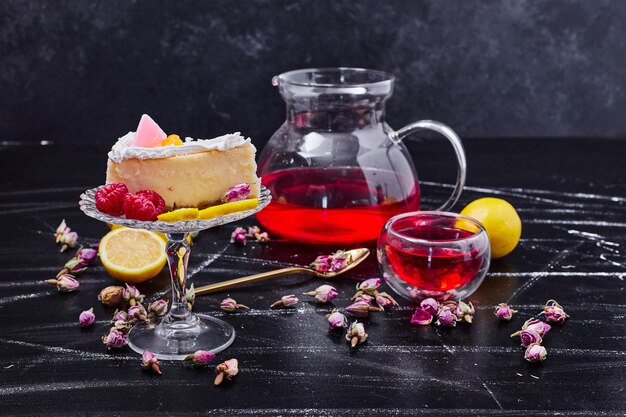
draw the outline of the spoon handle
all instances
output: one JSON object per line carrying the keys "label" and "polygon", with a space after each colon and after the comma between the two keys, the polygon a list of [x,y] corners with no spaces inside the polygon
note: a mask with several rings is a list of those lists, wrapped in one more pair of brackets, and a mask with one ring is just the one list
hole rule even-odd
{"label": "spoon handle", "polygon": [[301,267],[289,267],[253,275],[229,280],[213,284],[203,286],[195,288],[195,295],[203,295],[216,292],[249,283],[261,281],[276,277],[297,273],[316,274],[313,270]]}

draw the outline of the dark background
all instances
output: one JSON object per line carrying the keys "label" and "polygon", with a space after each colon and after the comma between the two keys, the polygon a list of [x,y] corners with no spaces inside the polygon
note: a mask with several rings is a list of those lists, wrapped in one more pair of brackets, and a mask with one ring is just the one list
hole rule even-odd
{"label": "dark background", "polygon": [[433,118],[452,125],[463,138],[486,137],[626,137],[626,23],[626,2],[620,0],[524,1],[349,1],[327,0],[285,2],[260,0],[248,1],[25,1],[5,0],[0,3],[0,141],[96,142],[108,144],[135,127],[142,112],[152,115],[166,131],[201,138],[240,130],[261,146],[284,120],[284,104],[270,82],[272,76],[291,69],[318,66],[357,66],[387,70],[398,77],[395,95],[390,102],[388,122],[397,128],[418,118]]}

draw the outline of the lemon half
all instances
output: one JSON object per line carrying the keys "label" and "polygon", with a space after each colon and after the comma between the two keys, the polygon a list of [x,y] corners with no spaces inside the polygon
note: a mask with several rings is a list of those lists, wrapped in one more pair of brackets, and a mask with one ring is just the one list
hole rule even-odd
{"label": "lemon half", "polygon": [[166,243],[159,234],[141,229],[121,228],[115,228],[104,236],[100,241],[99,250],[100,259],[107,272],[114,278],[130,283],[139,283],[155,277],[164,268],[166,261],[165,249]]}

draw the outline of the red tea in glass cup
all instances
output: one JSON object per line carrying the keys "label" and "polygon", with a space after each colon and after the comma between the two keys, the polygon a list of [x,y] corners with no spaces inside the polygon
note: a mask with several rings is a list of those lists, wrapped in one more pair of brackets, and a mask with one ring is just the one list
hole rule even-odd
{"label": "red tea in glass cup", "polygon": [[429,297],[440,300],[457,299],[468,297],[479,287],[486,275],[490,262],[490,246],[488,236],[483,226],[476,220],[454,213],[434,211],[421,211],[402,214],[391,218],[384,227],[378,241],[377,255],[385,279],[394,291],[405,298],[418,300]]}

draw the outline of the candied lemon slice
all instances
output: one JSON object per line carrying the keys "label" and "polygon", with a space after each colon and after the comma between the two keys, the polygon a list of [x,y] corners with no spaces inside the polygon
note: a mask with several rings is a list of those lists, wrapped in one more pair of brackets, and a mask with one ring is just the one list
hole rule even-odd
{"label": "candied lemon slice", "polygon": [[166,243],[157,233],[140,229],[122,228],[113,229],[100,240],[99,253],[102,264],[111,276],[120,280],[130,283],[139,283],[155,277],[163,268],[166,262],[165,248]]}
{"label": "candied lemon slice", "polygon": [[232,202],[227,203],[206,208],[200,211],[197,218],[204,219],[210,219],[240,211],[249,210],[254,208],[258,206],[258,198],[253,198],[255,199],[250,199]]}
{"label": "candied lemon slice", "polygon": [[156,217],[161,221],[173,222],[198,219],[199,210],[196,208],[183,208],[161,214]]}

